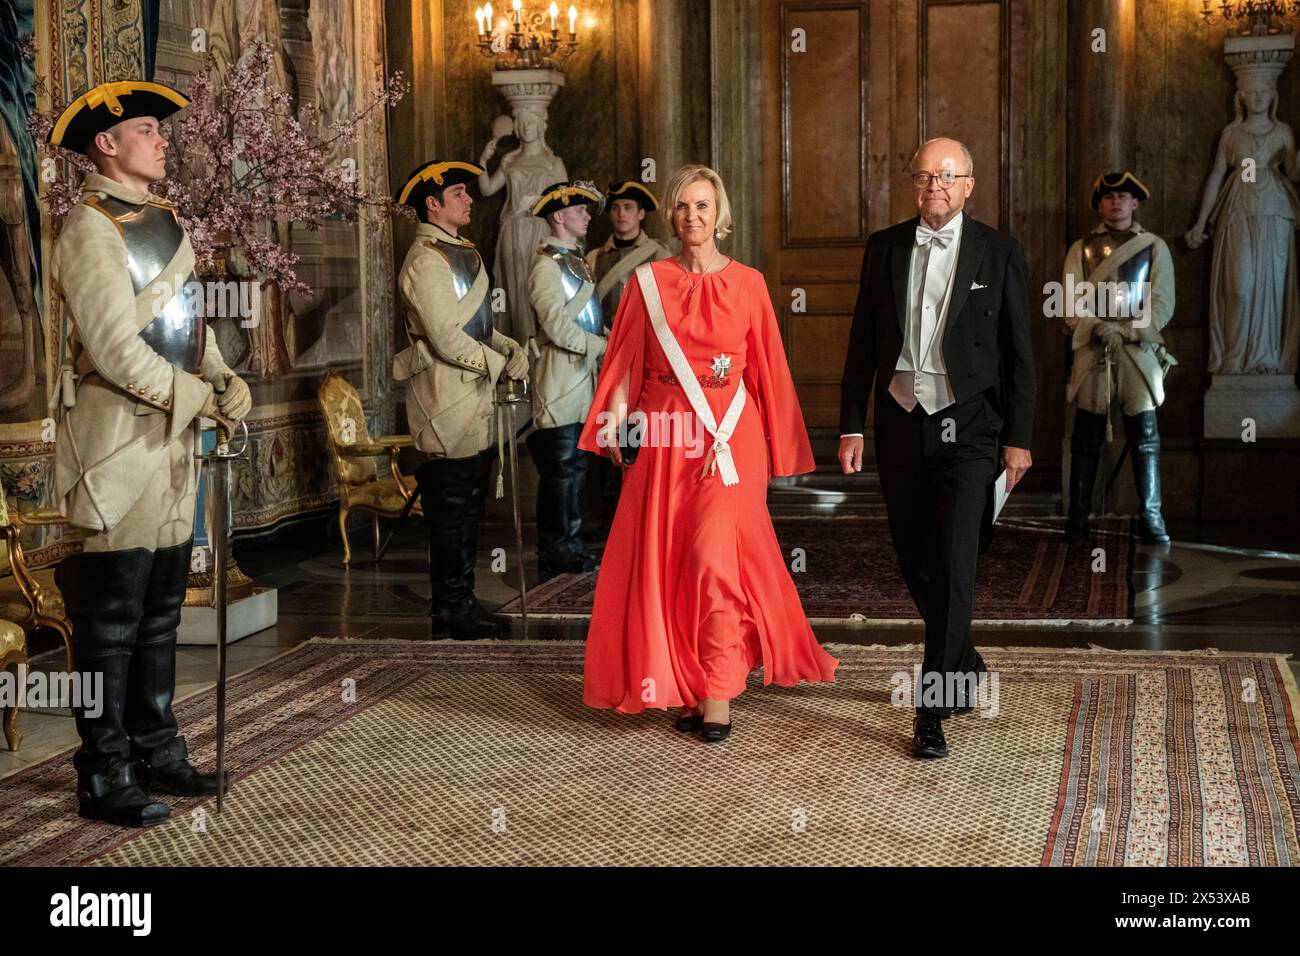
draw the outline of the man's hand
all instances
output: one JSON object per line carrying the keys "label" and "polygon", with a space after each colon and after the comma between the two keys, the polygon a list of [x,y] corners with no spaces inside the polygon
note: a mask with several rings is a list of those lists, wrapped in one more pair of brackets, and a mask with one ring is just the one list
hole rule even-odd
{"label": "man's hand", "polygon": [[225,380],[224,391],[217,394],[217,400],[220,416],[230,422],[237,424],[244,419],[252,408],[251,392],[247,384],[236,374],[231,373]]}
{"label": "man's hand", "polygon": [[864,445],[864,438],[860,436],[845,436],[840,439],[838,456],[844,475],[862,471],[862,465]]}
{"label": "man's hand", "polygon": [[516,345],[509,353],[504,373],[512,380],[522,380],[527,378],[529,373],[529,365],[526,353],[521,346]]}
{"label": "man's hand", "polygon": [[233,436],[239,421],[232,421],[223,414],[219,402],[221,396],[213,392],[209,392],[204,404],[199,413],[199,417],[204,417],[213,419],[228,437]]}
{"label": "man's hand", "polygon": [[1006,446],[1003,450],[1003,462],[1007,475],[1006,491],[1009,493],[1021,479],[1026,471],[1032,466],[1032,458],[1029,450],[1021,448]]}
{"label": "man's hand", "polygon": [[1126,340],[1123,328],[1120,324],[1110,321],[1103,321],[1094,326],[1094,336],[1100,339],[1108,352],[1114,352],[1120,349]]}

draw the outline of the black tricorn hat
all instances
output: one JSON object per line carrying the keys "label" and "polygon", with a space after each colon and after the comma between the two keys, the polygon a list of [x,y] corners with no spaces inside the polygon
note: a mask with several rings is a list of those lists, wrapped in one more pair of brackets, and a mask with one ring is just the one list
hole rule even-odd
{"label": "black tricorn hat", "polygon": [[1108,192],[1127,192],[1140,202],[1146,201],[1149,197],[1149,191],[1132,173],[1127,171],[1108,173],[1098,177],[1094,182],[1091,200],[1091,207],[1095,210],[1099,208],[1100,201],[1103,195]]}
{"label": "black tricorn hat", "polygon": [[607,198],[610,202],[616,199],[630,199],[635,201],[648,212],[653,212],[659,208],[659,202],[652,192],[642,183],[632,180],[617,182],[612,182],[609,187]]}
{"label": "black tricorn hat", "polygon": [[416,168],[394,196],[396,203],[410,205],[423,216],[426,198],[434,192],[459,183],[470,183],[485,171],[483,167],[464,161],[431,161]]}
{"label": "black tricorn hat", "polygon": [[590,184],[574,182],[557,182],[547,187],[530,211],[535,216],[544,218],[554,213],[570,207],[603,202],[604,197]]}
{"label": "black tricorn hat", "polygon": [[162,84],[144,81],[127,80],[98,84],[65,107],[48,138],[49,144],[84,153],[98,133],[109,129],[126,120],[142,117],[153,117],[162,121],[189,104],[189,99],[179,92]]}

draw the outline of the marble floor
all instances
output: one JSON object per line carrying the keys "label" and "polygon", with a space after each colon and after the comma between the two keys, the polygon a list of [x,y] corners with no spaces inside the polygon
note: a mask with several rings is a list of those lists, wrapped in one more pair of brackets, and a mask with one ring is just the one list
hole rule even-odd
{"label": "marble floor", "polygon": [[[979,627],[975,636],[978,645],[1082,647],[1164,650],[1215,649],[1293,653],[1300,651],[1300,528],[1170,521],[1175,543],[1167,549],[1139,547],[1135,559],[1136,607],[1133,625],[1098,627]],[[423,530],[413,522],[397,534],[381,568],[370,559],[364,531],[353,532],[354,564],[349,571],[340,567],[341,547],[333,517],[309,521],[266,542],[240,542],[235,546],[238,562],[258,583],[279,589],[279,624],[231,645],[228,662],[231,674],[256,666],[315,636],[428,640],[426,605],[429,592]],[[24,739],[19,753],[0,751],[0,778],[76,744],[74,724],[66,709],[25,709],[20,716]],[[822,642],[904,644],[921,640],[919,627],[904,623],[892,626],[847,623],[816,628]],[[215,678],[215,651],[209,647],[182,646],[178,651],[178,696],[209,688]],[[485,558],[478,571],[479,597],[491,607],[515,597],[515,574],[493,574]],[[531,621],[529,639],[582,641],[586,625]],[[513,552],[513,528],[500,520],[484,522],[482,554],[499,546]],[[49,650],[34,657],[33,668],[51,670],[61,667],[61,650]],[[538,580],[532,563],[525,566],[529,582]],[[1300,665],[1292,661],[1292,670],[1300,679]]]}

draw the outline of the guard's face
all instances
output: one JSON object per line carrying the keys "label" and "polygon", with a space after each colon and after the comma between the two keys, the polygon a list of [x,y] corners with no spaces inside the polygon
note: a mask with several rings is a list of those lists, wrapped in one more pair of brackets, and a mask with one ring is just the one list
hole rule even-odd
{"label": "guard's face", "polygon": [[567,207],[556,214],[559,222],[570,234],[576,237],[586,237],[591,216],[588,205]]}
{"label": "guard's face", "polygon": [[717,199],[712,184],[707,180],[699,180],[685,187],[679,195],[673,209],[673,223],[676,234],[684,245],[698,245],[712,240],[718,218]]}
{"label": "guard's face", "polygon": [[471,212],[473,201],[466,184],[459,183],[449,187],[443,192],[441,210],[443,219],[459,227],[468,225],[471,220]]}
{"label": "guard's face", "polygon": [[[928,186],[912,182],[919,213],[926,218],[948,218],[962,209],[974,186],[973,176],[967,176],[965,160],[959,148],[949,141],[938,141],[924,148],[915,158],[910,173],[914,177],[922,173],[930,173]],[[946,185],[940,177],[945,175],[958,177]]]}
{"label": "guard's face", "polygon": [[621,234],[628,234],[636,232],[645,217],[645,211],[635,200],[627,199],[615,199],[610,205],[610,216],[611,224],[615,232]]}
{"label": "guard's face", "polygon": [[120,170],[136,178],[152,182],[166,178],[165,152],[170,143],[162,136],[158,119],[151,117],[141,117],[123,121],[110,129],[108,137],[97,138],[96,142],[105,155],[112,157]]}
{"label": "guard's face", "polygon": [[1138,200],[1128,192],[1107,192],[1100,197],[1099,206],[1099,211],[1103,220],[1108,223],[1124,222],[1135,214],[1139,204]]}

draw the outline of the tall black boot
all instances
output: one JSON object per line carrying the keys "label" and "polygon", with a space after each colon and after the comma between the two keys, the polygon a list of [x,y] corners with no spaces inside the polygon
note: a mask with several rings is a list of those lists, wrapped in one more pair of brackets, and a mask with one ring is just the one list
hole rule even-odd
{"label": "tall black boot", "polygon": [[[420,485],[423,510],[430,535],[431,633],[436,637],[448,632],[456,640],[473,640],[499,636],[502,626],[483,619],[473,593],[473,576],[477,542],[466,544],[470,529],[469,514],[476,505],[481,506],[481,493],[476,500],[474,489],[485,470],[478,455],[459,459],[430,459],[417,469],[416,478]],[[476,538],[477,525],[476,521],[473,530]]]}
{"label": "tall black boot", "polygon": [[1159,458],[1160,439],[1155,410],[1149,410],[1133,416],[1124,416],[1126,438],[1130,445],[1133,459],[1133,471],[1140,509],[1139,522],[1141,541],[1150,544],[1165,544],[1170,541],[1162,515],[1162,503]]}
{"label": "tall black boot", "polygon": [[150,826],[170,817],[168,805],[151,800],[138,782],[125,723],[131,657],[142,613],[154,554],[144,548],[126,551],[81,553],[64,558],[54,573],[73,633],[73,667],[82,685],[74,703],[75,724],[82,743],[73,760],[76,771],[79,811],[82,816],[124,826]]}
{"label": "tall black boot", "polygon": [[562,551],[591,566],[581,570],[594,570],[597,562],[595,555],[587,551],[582,538],[582,526],[585,509],[587,474],[589,454],[578,447],[582,427],[581,423],[567,426],[563,449],[566,479],[565,536]]}
{"label": "tall black boot", "polygon": [[496,449],[490,448],[478,454],[479,470],[471,490],[471,504],[466,515],[466,521],[462,542],[462,566],[468,569],[467,575],[469,592],[479,618],[495,626],[503,633],[508,633],[511,625],[511,618],[489,612],[478,602],[475,592],[475,572],[479,543],[480,526],[487,490],[490,485]]}
{"label": "tall black boot", "polygon": [[180,623],[193,542],[191,538],[180,545],[155,550],[136,643],[131,657],[125,721],[140,784],[147,790],[185,796],[211,796],[217,794],[217,774],[200,772],[188,761],[186,741],[180,736],[171,704],[174,698],[177,630]]}
{"label": "tall black boot", "polygon": [[1103,443],[1106,429],[1106,416],[1077,409],[1071,441],[1070,492],[1069,513],[1066,530],[1067,540],[1085,540],[1090,533],[1089,519],[1101,447]]}
{"label": "tall black boot", "polygon": [[573,425],[537,430],[529,437],[528,444],[539,473],[537,512],[539,569],[545,574],[596,570],[598,566],[597,558],[584,549],[581,539],[582,500],[585,465],[577,445],[582,425]]}

